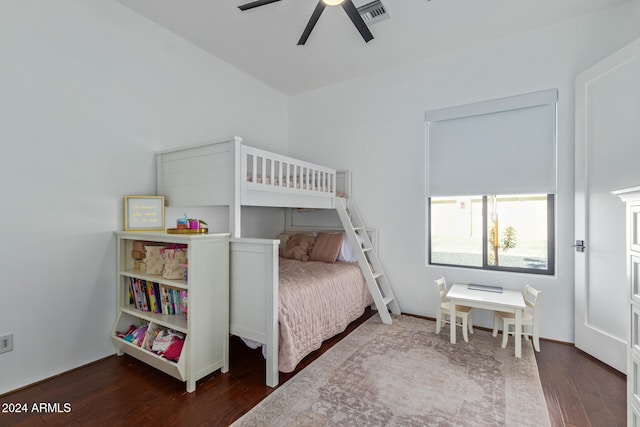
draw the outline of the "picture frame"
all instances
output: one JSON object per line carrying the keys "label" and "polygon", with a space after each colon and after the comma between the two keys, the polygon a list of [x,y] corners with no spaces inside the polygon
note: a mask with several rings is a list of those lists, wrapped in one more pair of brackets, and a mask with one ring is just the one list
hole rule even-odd
{"label": "picture frame", "polygon": [[165,205],[163,196],[124,196],[124,231],[165,231],[165,224],[164,209]]}

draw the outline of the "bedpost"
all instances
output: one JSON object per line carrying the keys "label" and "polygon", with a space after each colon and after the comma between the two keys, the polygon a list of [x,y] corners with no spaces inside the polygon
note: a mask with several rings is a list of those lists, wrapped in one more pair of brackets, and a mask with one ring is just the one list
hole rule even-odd
{"label": "bedpost", "polygon": [[278,355],[279,326],[278,321],[278,295],[279,273],[278,258],[279,240],[263,239],[231,238],[230,246],[230,333],[266,345],[266,384],[270,387],[275,387],[279,384]]}
{"label": "bedpost", "polygon": [[241,187],[242,179],[246,179],[246,165],[244,165],[241,153],[241,149],[242,137],[235,136],[232,146],[234,166],[234,172],[232,176],[241,178],[239,179],[233,179],[232,199],[229,205],[229,224],[231,235],[237,238],[241,237]]}

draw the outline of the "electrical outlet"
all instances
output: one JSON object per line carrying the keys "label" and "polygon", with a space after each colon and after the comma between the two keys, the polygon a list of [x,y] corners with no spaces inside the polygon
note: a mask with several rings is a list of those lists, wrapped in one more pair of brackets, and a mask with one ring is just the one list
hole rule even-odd
{"label": "electrical outlet", "polygon": [[1,336],[0,337],[0,354],[3,353],[9,352],[13,350],[13,333],[11,333]]}

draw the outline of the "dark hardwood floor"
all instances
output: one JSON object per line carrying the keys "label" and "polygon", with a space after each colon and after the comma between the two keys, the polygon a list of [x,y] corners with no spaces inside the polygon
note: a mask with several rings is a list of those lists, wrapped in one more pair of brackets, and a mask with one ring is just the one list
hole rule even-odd
{"label": "dark hardwood floor", "polygon": [[548,408],[552,426],[567,426],[622,427],[626,426],[626,376],[618,371],[606,365],[570,344],[541,340],[540,345],[540,352],[536,354],[539,373]]}
{"label": "dark hardwood floor", "polygon": [[[230,345],[231,365],[228,373],[217,372],[199,381],[195,393],[186,393],[184,384],[128,356],[112,356],[56,377],[8,394],[0,396],[0,426],[136,426],[149,425],[204,426],[228,426],[274,390],[264,385],[265,365],[259,350],[251,350],[233,336]],[[541,380],[553,426],[588,426],[599,427],[624,426],[626,421],[626,379],[624,375],[602,364],[571,345],[543,340],[537,358]],[[297,368],[298,372],[339,341],[374,313],[369,310],[342,334],[325,342],[321,348],[303,360]],[[284,383],[294,374],[280,374],[280,382]],[[23,413],[15,413],[16,404],[28,409]],[[34,403],[41,412],[34,411]]]}

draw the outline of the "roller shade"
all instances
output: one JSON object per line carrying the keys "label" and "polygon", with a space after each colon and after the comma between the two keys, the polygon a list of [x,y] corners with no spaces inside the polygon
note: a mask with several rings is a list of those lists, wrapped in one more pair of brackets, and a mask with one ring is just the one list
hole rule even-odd
{"label": "roller shade", "polygon": [[550,194],[556,192],[556,119],[557,89],[427,112],[427,190],[429,196],[449,196],[506,194]]}

